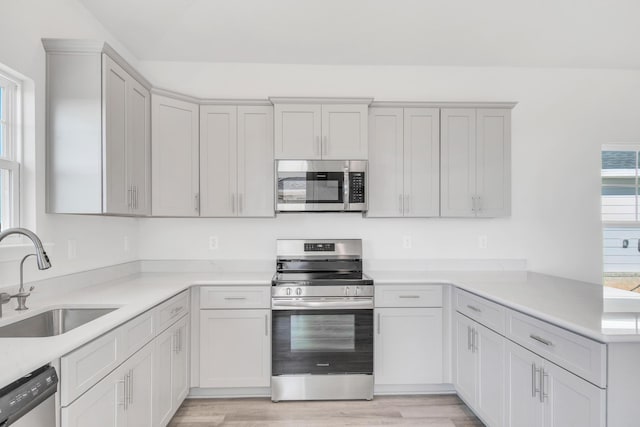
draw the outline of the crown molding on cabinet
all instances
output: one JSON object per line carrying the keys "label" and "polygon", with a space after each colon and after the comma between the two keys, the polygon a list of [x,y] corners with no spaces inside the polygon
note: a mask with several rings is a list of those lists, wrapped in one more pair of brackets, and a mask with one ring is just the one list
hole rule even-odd
{"label": "crown molding on cabinet", "polygon": [[370,107],[389,108],[399,108],[403,107],[408,108],[481,108],[512,109],[517,105],[517,102],[426,102],[404,101],[375,101],[370,104]]}
{"label": "crown molding on cabinet", "polygon": [[327,97],[269,97],[269,101],[274,104],[280,103],[285,104],[364,104],[368,105],[373,102],[373,98],[367,98],[357,97],[351,98],[341,97],[337,98]]}
{"label": "crown molding on cabinet", "polygon": [[66,54],[96,54],[105,53],[137,81],[149,91],[152,87],[151,83],[129,63],[114,49],[107,43],[102,41],[75,39],[57,39],[43,38],[42,43],[47,53]]}
{"label": "crown molding on cabinet", "polygon": [[169,90],[155,87],[151,89],[151,94],[159,95],[187,102],[203,105],[225,105],[248,106],[271,106],[272,104],[269,100],[263,99],[229,99],[201,98],[183,94]]}

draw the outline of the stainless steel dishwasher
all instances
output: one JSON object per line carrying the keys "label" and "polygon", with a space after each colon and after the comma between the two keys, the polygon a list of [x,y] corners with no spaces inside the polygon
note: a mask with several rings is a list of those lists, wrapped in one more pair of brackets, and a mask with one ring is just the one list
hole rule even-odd
{"label": "stainless steel dishwasher", "polygon": [[0,389],[0,427],[10,426],[19,427],[55,427],[55,401],[54,396],[57,390],[58,378],[54,368],[46,365]]}

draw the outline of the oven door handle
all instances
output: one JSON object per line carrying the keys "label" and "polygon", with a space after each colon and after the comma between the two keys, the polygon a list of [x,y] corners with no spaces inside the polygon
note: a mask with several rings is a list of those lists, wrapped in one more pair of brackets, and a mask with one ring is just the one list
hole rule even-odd
{"label": "oven door handle", "polygon": [[303,310],[307,309],[320,310],[343,309],[374,309],[373,298],[342,299],[344,298],[328,299],[317,299],[305,298],[304,300],[300,299],[273,299],[272,300],[272,310],[283,310],[298,309]]}

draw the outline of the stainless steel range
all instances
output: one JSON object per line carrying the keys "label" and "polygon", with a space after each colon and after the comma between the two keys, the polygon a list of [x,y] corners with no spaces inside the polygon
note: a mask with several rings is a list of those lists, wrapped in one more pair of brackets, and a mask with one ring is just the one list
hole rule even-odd
{"label": "stainless steel range", "polygon": [[310,400],[373,399],[373,281],[362,273],[362,242],[358,239],[343,240],[277,240],[277,271],[272,281],[272,400]]}

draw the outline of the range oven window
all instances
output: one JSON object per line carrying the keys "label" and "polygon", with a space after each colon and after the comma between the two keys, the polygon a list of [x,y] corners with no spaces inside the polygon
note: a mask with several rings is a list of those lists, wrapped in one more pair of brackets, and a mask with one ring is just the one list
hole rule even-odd
{"label": "range oven window", "polygon": [[272,375],[316,374],[373,373],[373,309],[336,309],[320,310],[273,310],[272,315]]}
{"label": "range oven window", "polygon": [[351,314],[343,314],[339,315],[329,314],[315,314],[311,315],[290,315],[291,345],[291,352],[310,351],[355,351],[355,315]]}

